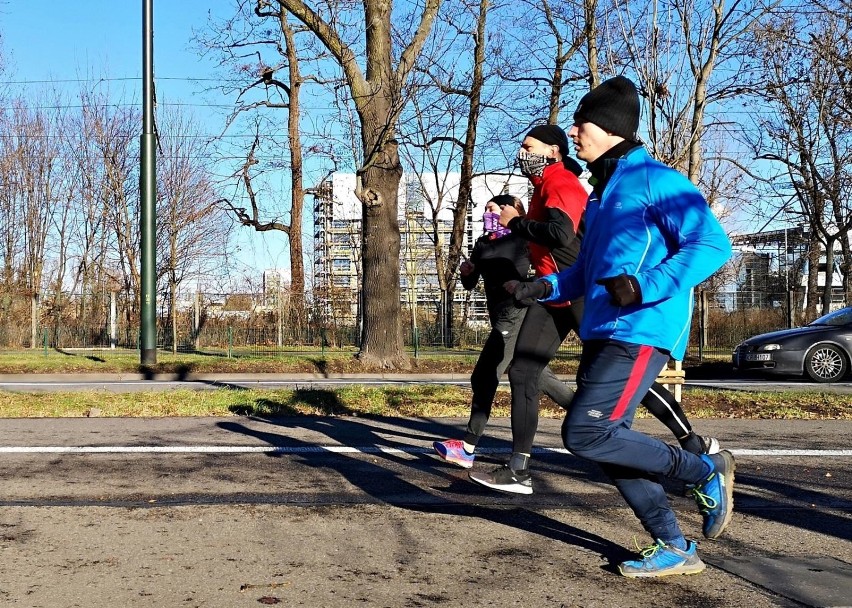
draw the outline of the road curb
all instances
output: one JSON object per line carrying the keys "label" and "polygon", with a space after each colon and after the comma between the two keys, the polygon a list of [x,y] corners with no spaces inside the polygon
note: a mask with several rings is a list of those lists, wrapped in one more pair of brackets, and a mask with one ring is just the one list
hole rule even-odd
{"label": "road curb", "polygon": [[218,382],[285,381],[348,380],[355,381],[375,381],[379,380],[396,381],[469,381],[470,373],[424,374],[373,373],[334,373],[330,374],[316,373],[207,373],[176,372],[172,373],[111,373],[47,374],[24,373],[20,374],[0,374],[0,382],[111,382],[134,381],[169,382],[179,381]]}

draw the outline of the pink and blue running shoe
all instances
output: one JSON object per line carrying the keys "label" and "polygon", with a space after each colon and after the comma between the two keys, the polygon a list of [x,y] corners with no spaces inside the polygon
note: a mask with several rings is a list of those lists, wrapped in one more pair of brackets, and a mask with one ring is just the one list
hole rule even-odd
{"label": "pink and blue running shoe", "polygon": [[461,467],[467,469],[472,468],[475,457],[473,453],[470,454],[465,451],[461,440],[447,440],[442,442],[437,441],[433,443],[433,447],[438,456],[444,460],[456,464]]}

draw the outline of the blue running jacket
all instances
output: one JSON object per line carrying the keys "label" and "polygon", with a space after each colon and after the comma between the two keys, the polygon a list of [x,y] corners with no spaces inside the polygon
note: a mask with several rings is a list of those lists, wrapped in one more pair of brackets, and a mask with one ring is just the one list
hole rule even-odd
{"label": "blue running jacket", "polygon": [[[562,271],[542,278],[553,286],[551,295],[541,301],[559,302],[585,296],[585,307],[579,335],[583,340],[608,339],[652,346],[668,351],[674,359],[683,359],[687,345],[693,305],[693,288],[720,268],[731,256],[731,242],[701,194],[687,178],[675,170],[651,158],[644,147],[637,147],[620,159],[600,198],[594,192],[590,195],[585,212],[585,233],[576,263]],[[636,276],[642,295],[642,304],[620,307],[614,305],[604,287],[594,282],[599,279],[623,274]]]}

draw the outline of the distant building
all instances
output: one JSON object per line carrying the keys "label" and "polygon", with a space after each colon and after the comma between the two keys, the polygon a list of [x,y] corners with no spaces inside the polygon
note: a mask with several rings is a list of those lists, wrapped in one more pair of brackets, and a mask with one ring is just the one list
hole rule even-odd
{"label": "distant building", "polygon": [[289,268],[273,268],[264,270],[262,276],[262,292],[260,300],[254,308],[254,312],[268,312],[281,309],[289,305],[290,297],[291,274]]}
{"label": "distant building", "polygon": [[265,302],[274,302],[280,292],[289,289],[291,282],[290,270],[282,268],[272,268],[263,271],[262,280],[263,298]]}
{"label": "distant building", "polygon": [[[807,230],[801,226],[731,236],[732,243],[741,260],[737,282],[737,305],[742,306],[755,306],[763,304],[763,300],[769,296],[772,306],[781,306],[784,301],[784,291],[798,291],[806,295],[810,268],[808,259],[810,236]],[[832,308],[845,306],[846,295],[843,291],[843,276],[840,269],[843,259],[842,251],[838,242],[834,253],[831,274],[832,296]],[[826,287],[828,275],[827,257],[823,254],[820,259],[817,277],[817,286],[821,291]],[[801,297],[802,306],[807,301]]]}
{"label": "distant building", "polygon": [[[350,323],[357,319],[360,293],[361,202],[355,197],[355,174],[335,173],[312,191],[314,198],[314,258],[313,279],[316,304],[328,317]],[[449,244],[452,227],[452,213],[457,200],[460,174],[451,172],[433,176],[404,175],[401,181],[398,196],[398,219],[401,236],[400,261],[401,302],[405,307],[434,305],[441,299],[434,254],[435,238],[445,251]],[[475,239],[482,233],[482,216],[485,204],[492,196],[505,193],[512,194],[524,201],[528,201],[529,181],[520,175],[489,174],[473,178],[472,208],[468,210],[463,246],[465,254],[469,256]],[[473,303],[473,316],[485,315],[484,301],[479,296]],[[457,302],[464,301],[466,294],[459,284],[456,293]]]}

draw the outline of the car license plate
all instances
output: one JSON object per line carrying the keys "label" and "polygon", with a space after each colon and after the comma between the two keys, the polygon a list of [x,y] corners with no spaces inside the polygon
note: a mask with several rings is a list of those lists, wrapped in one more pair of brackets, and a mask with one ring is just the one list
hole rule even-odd
{"label": "car license plate", "polygon": [[745,360],[750,362],[759,361],[771,361],[771,353],[751,353],[745,355]]}

